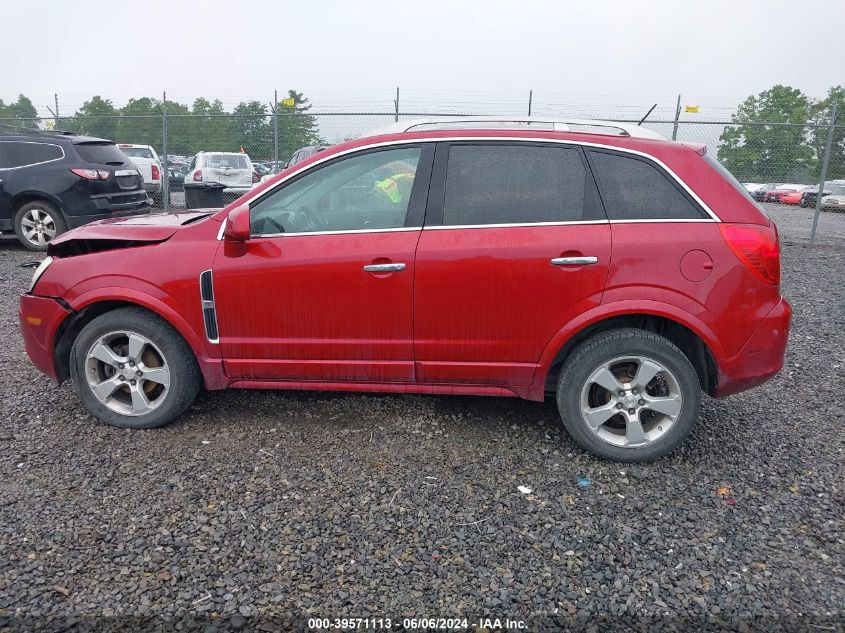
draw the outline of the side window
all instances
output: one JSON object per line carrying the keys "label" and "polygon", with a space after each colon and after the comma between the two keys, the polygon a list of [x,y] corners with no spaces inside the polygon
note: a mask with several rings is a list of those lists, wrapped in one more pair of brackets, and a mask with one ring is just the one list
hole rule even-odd
{"label": "side window", "polygon": [[596,178],[599,185],[607,215],[610,220],[687,219],[702,219],[703,214],[657,166],[645,160],[599,151],[589,151]]}
{"label": "side window", "polygon": [[58,145],[40,143],[8,141],[4,143],[7,163],[9,167],[13,168],[42,163],[62,158],[63,154],[62,150]]}
{"label": "side window", "polygon": [[594,188],[590,180],[580,150],[568,147],[510,144],[479,144],[475,145],[454,145],[450,147],[447,166],[442,224],[446,226],[577,221],[597,218],[593,214]]}
{"label": "side window", "polygon": [[325,166],[319,167],[275,191],[251,207],[251,226],[253,235],[326,231],[340,231],[397,228],[404,226],[421,152],[419,147],[375,151],[342,159]]}

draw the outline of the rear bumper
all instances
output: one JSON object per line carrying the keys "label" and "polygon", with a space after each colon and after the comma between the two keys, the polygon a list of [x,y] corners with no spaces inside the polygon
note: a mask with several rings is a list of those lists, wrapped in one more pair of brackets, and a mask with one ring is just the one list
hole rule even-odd
{"label": "rear bumper", "polygon": [[767,381],[782,369],[787,344],[792,311],[791,306],[785,299],[781,300],[763,320],[738,354],[720,363],[718,369],[718,384],[713,395],[717,397],[722,397],[750,389]]}
{"label": "rear bumper", "polygon": [[68,228],[75,228],[99,220],[148,214],[150,211],[149,201],[146,201],[141,205],[134,203],[130,205],[117,205],[122,207],[129,206],[129,208],[122,208],[109,211],[86,215],[70,216],[66,217]]}
{"label": "rear bumper", "polygon": [[148,194],[156,194],[160,193],[162,189],[162,184],[160,180],[156,182],[145,182],[143,186],[145,190]]}
{"label": "rear bumper", "polygon": [[20,296],[19,309],[19,321],[26,351],[33,364],[57,385],[59,381],[54,354],[54,343],[59,326],[71,311],[52,298],[24,294]]}

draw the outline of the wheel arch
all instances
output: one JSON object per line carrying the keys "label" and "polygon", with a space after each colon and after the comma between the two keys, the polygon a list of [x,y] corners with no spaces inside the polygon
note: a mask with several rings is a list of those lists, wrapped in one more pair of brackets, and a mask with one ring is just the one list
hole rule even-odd
{"label": "wheel arch", "polygon": [[11,204],[13,211],[13,219],[22,206],[28,203],[40,201],[48,202],[58,210],[65,222],[64,212],[62,208],[61,201],[54,195],[44,192],[25,191],[19,193],[12,197]]}
{"label": "wheel arch", "polygon": [[55,336],[54,359],[58,380],[62,382],[70,377],[70,351],[80,331],[94,319],[103,314],[122,308],[129,307],[140,308],[165,321],[185,340],[200,368],[205,388],[210,389],[221,389],[225,384],[219,359],[209,358],[200,339],[181,315],[161,301],[153,297],[126,296],[126,289],[123,289],[123,295],[107,294],[75,302],[70,306],[73,311],[60,325]]}
{"label": "wheel arch", "polygon": [[702,390],[712,396],[718,383],[717,359],[722,351],[714,334],[702,323],[695,323],[695,318],[680,318],[675,309],[652,306],[641,306],[633,309],[620,309],[591,316],[562,330],[550,342],[541,358],[538,378],[533,382],[539,398],[555,390],[557,377],[563,363],[581,343],[597,333],[614,329],[629,328],[642,329],[665,337],[678,347],[689,359],[696,371]]}

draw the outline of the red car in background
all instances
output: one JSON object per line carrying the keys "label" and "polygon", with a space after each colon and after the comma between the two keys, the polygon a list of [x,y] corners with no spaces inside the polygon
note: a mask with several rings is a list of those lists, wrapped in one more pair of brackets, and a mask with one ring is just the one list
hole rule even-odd
{"label": "red car in background", "polygon": [[780,202],[783,204],[798,205],[800,204],[805,193],[806,192],[813,189],[813,187],[801,187],[803,188],[794,191],[790,191],[781,195],[780,198]]}
{"label": "red car in background", "polygon": [[792,204],[798,204],[800,201],[800,194],[794,202],[785,202],[784,198],[788,196],[792,199],[793,197],[804,189],[806,185],[790,184],[781,184],[783,185],[778,185],[776,189],[766,191],[764,198],[765,202]]}
{"label": "red car in background", "polygon": [[703,147],[668,141],[644,128],[615,123],[471,118],[398,123],[382,133],[329,148],[288,169],[225,208],[94,223],[55,238],[20,303],[20,323],[26,349],[34,364],[56,383],[71,378],[82,402],[100,419],[122,428],[143,429],[170,423],[191,405],[199,389],[246,388],[505,396],[541,401],[552,393],[567,431],[585,449],[608,459],[643,462],[667,454],[685,439],[699,416],[702,391],[718,398],[757,386],[782,369],[792,309],[780,293],[780,248],[776,227],[744,189]]}

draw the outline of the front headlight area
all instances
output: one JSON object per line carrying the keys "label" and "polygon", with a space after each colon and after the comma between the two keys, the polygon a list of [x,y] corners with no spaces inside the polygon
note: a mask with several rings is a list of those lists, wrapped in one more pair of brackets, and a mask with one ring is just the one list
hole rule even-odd
{"label": "front headlight area", "polygon": [[36,268],[34,272],[33,276],[28,289],[28,293],[32,293],[39,279],[54,260],[51,256],[47,256],[42,260]]}

